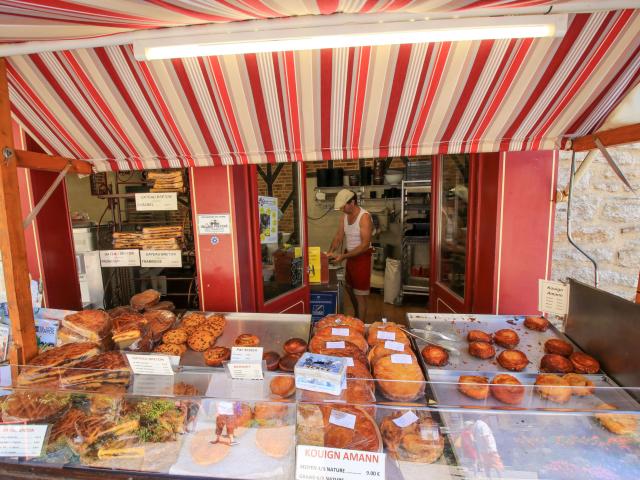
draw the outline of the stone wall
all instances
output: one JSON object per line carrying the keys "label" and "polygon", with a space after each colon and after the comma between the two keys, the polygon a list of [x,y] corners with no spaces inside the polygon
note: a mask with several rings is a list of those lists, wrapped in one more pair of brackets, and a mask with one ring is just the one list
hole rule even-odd
{"label": "stone wall", "polygon": [[[618,178],[599,152],[587,173],[574,188],[574,202],[572,208],[572,230],[577,243],[598,260],[600,275],[600,288],[630,300],[634,299],[640,267],[640,198],[635,197]],[[567,202],[557,204],[553,253],[552,278],[562,280],[569,276],[591,284],[593,280],[593,269],[590,262],[570,245],[566,237],[566,222]],[[636,190],[640,193],[640,143],[608,149],[612,156]],[[562,190],[568,181],[571,158],[571,152],[560,152],[558,188]],[[586,154],[576,154],[577,166]]]}

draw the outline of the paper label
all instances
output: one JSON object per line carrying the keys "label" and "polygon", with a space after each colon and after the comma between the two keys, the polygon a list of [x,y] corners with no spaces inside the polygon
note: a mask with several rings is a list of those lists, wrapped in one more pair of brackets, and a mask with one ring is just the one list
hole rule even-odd
{"label": "paper label", "polygon": [[411,410],[401,416],[392,420],[397,426],[403,428],[408,426],[416,422],[418,418]]}
{"label": "paper label", "polygon": [[126,354],[130,367],[135,375],[174,375],[171,360],[168,355],[162,355],[156,354],[148,355],[134,354],[128,353]]}
{"label": "paper label", "polygon": [[50,320],[42,318],[34,318],[36,335],[40,344],[47,346],[56,346],[59,327],[59,322],[56,320]]}
{"label": "paper label", "polygon": [[385,349],[399,351],[404,351],[405,347],[403,343],[392,341],[385,341],[384,346]]}
{"label": "paper label", "polygon": [[140,257],[139,250],[135,249],[124,249],[122,250],[101,250],[99,254],[101,267],[121,267],[140,266]]}
{"label": "paper label", "polygon": [[347,328],[332,328],[332,335],[335,336],[349,336],[349,329]]}
{"label": "paper label", "polygon": [[136,193],[135,195],[136,211],[154,211],[177,210],[177,192],[166,192],[159,193]]}
{"label": "paper label", "polygon": [[263,355],[263,347],[232,347],[231,352],[230,363],[261,363]]}
{"label": "paper label", "polygon": [[377,333],[377,339],[380,340],[395,340],[396,338],[395,332],[379,331]]}
{"label": "paper label", "polygon": [[345,362],[348,367],[354,367],[354,361],[352,357],[345,357]]}
{"label": "paper label", "polygon": [[161,396],[173,396],[174,382],[174,377],[170,375],[135,375],[133,381],[133,393],[138,395]]}
{"label": "paper label", "polygon": [[264,378],[262,365],[263,347],[232,347],[230,362],[227,364],[230,374],[233,379],[250,380],[258,380]]}
{"label": "paper label", "polygon": [[321,283],[322,279],[321,252],[321,247],[311,246],[313,247],[308,247],[308,254],[309,276],[309,283],[317,284]]}
{"label": "paper label", "polygon": [[329,422],[335,425],[340,426],[351,429],[355,429],[356,416],[339,410],[331,410]]}
{"label": "paper label", "polygon": [[182,254],[181,250],[140,250],[140,261],[142,267],[163,267],[182,268]]}
{"label": "paper label", "polygon": [[216,411],[218,415],[234,415],[234,406],[233,402],[225,401],[218,401],[216,407]]}
{"label": "paper label", "polygon": [[376,479],[380,480],[385,478],[385,470],[386,454],[382,453],[341,449],[302,445],[298,445],[296,459],[296,480],[371,480]]}
{"label": "paper label", "polygon": [[41,455],[45,438],[49,429],[49,425],[37,425],[0,425],[0,457],[37,457]]}
{"label": "paper label", "polygon": [[327,342],[326,343],[326,348],[331,349],[344,349],[345,347],[345,342],[343,341],[333,342],[329,341]]}
{"label": "paper label", "polygon": [[9,340],[10,332],[10,326],[6,324],[0,324],[0,359],[3,363],[7,359],[8,353]]}
{"label": "paper label", "polygon": [[545,280],[539,279],[539,299],[538,308],[541,312],[552,313],[558,315],[565,315],[568,313],[569,297],[569,285],[566,285],[561,282]]}
{"label": "paper label", "polygon": [[197,216],[198,226],[198,233],[201,235],[208,235],[231,234],[231,225],[230,214],[200,214]]}
{"label": "paper label", "polygon": [[403,354],[395,354],[391,355],[391,362],[395,364],[412,364],[412,357],[411,355]]}

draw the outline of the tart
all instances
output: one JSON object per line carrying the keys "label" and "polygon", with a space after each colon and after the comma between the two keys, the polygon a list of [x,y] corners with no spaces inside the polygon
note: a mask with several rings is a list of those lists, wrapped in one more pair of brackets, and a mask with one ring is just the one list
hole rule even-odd
{"label": "tart", "polygon": [[550,327],[550,322],[545,318],[541,316],[527,316],[524,321],[524,326],[529,329],[535,331],[544,332]]}
{"label": "tart", "polygon": [[544,345],[544,349],[545,353],[549,354],[553,354],[560,355],[566,357],[570,356],[573,352],[573,346],[569,343],[563,340],[554,338],[546,341]]}
{"label": "tart", "polygon": [[502,347],[507,349],[511,349],[515,348],[518,344],[520,340],[518,334],[514,330],[508,329],[502,329],[497,331],[493,333],[494,342],[498,345]]}
{"label": "tart", "polygon": [[600,365],[598,361],[591,356],[581,352],[575,352],[570,355],[569,359],[577,373],[590,374],[594,374],[598,373],[600,369]]}
{"label": "tart", "polygon": [[556,403],[565,403],[569,401],[571,397],[571,389],[569,383],[558,375],[552,374],[542,374],[537,376],[535,383],[538,394],[543,398]]}
{"label": "tart", "polygon": [[486,376],[477,376],[463,375],[459,377],[458,384],[458,390],[463,394],[471,398],[478,400],[486,399],[489,393],[489,382]]}
{"label": "tart", "polygon": [[495,348],[490,344],[486,342],[481,342],[478,341],[469,343],[468,350],[469,354],[477,358],[483,359],[487,359],[491,358],[495,356]]}
{"label": "tart", "polygon": [[525,388],[517,378],[507,374],[498,374],[491,380],[490,391],[492,396],[501,402],[512,405],[520,404],[524,397]]}
{"label": "tart", "polygon": [[267,371],[274,371],[278,369],[279,359],[280,361],[280,355],[276,352],[272,351],[268,351],[263,354],[263,359],[266,363]]}
{"label": "tart", "polygon": [[412,401],[420,397],[424,392],[425,385],[422,371],[416,359],[413,355],[401,354],[395,354],[382,357],[372,366],[373,370],[373,375],[380,391],[388,400],[404,402]]}
{"label": "tart", "polygon": [[234,344],[235,346],[246,347],[256,347],[260,345],[260,339],[256,335],[250,334],[241,334],[235,339]]}
{"label": "tart", "polygon": [[305,352],[307,348],[307,342],[300,338],[291,338],[284,343],[283,348],[285,352],[293,354],[300,353],[300,354]]}
{"label": "tart", "polygon": [[573,372],[574,368],[572,363],[566,358],[560,355],[552,354],[547,354],[542,357],[540,364],[540,371],[550,373],[564,373],[562,374]]}
{"label": "tart", "polygon": [[224,363],[222,362],[229,360],[231,355],[231,351],[228,347],[218,346],[207,349],[203,354],[204,359],[206,364],[209,366],[219,367]]}
{"label": "tart", "polygon": [[484,332],[480,330],[470,330],[467,335],[467,342],[478,342],[493,343],[493,339],[491,335]]}
{"label": "tart", "polygon": [[518,350],[504,350],[499,354],[497,358],[497,362],[504,368],[508,370],[515,371],[521,371],[527,367],[529,361],[526,355],[522,352]]}
{"label": "tart", "polygon": [[435,345],[427,345],[422,349],[421,354],[425,362],[430,365],[435,366],[443,366],[447,364],[449,357],[448,352],[443,348],[439,346]]}
{"label": "tart", "polygon": [[593,382],[582,375],[577,373],[569,373],[561,377],[572,386],[571,390],[573,395],[580,396],[586,396],[590,395],[594,392],[595,386]]}

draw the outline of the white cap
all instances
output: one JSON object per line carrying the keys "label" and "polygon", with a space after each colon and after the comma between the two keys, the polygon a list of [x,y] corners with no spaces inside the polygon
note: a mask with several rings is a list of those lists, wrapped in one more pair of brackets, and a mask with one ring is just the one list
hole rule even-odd
{"label": "white cap", "polygon": [[343,189],[338,192],[335,198],[334,206],[334,210],[341,210],[348,202],[354,198],[356,194],[352,191],[347,189]]}

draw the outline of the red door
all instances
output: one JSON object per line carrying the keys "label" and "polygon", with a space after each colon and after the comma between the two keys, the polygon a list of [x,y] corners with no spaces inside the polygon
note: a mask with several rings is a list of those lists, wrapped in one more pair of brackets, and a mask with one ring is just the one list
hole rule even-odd
{"label": "red door", "polygon": [[255,300],[256,310],[260,312],[283,313],[309,313],[309,285],[307,271],[308,266],[307,249],[308,244],[306,222],[307,215],[306,202],[306,178],[304,164],[298,162],[261,165],[253,167],[252,182],[251,205],[253,248],[253,260],[255,267]]}
{"label": "red door", "polygon": [[439,155],[434,157],[432,200],[432,208],[433,216],[431,224],[432,250],[430,297],[430,311],[444,313],[470,312],[473,298],[472,284],[473,274],[473,244],[475,196],[475,163],[470,155]]}

